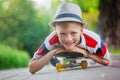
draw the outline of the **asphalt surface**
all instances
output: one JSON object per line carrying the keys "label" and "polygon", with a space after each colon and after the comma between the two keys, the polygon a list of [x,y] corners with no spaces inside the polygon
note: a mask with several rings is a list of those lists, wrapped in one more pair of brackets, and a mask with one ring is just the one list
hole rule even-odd
{"label": "asphalt surface", "polygon": [[112,55],[111,60],[112,58],[112,61],[110,65],[108,66],[103,66],[99,64],[93,64],[92,66],[90,63],[87,69],[75,68],[71,69],[67,69],[61,72],[57,72],[56,69],[55,67],[54,69],[54,67],[50,65],[46,65],[43,69],[34,74],[30,74],[28,70],[28,68],[17,69],[1,70],[0,73],[0,80],[120,80],[120,55]]}

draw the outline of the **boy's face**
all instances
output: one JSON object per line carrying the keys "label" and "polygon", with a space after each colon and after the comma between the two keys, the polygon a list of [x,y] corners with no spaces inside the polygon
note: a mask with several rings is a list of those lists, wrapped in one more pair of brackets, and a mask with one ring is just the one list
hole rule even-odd
{"label": "boy's face", "polygon": [[67,50],[72,50],[74,46],[75,47],[79,42],[80,44],[80,37],[83,33],[83,27],[80,27],[82,26],[78,23],[73,22],[69,22],[65,24],[60,25],[62,24],[57,24],[56,22],[56,26],[55,29],[58,35],[59,40],[62,44]]}

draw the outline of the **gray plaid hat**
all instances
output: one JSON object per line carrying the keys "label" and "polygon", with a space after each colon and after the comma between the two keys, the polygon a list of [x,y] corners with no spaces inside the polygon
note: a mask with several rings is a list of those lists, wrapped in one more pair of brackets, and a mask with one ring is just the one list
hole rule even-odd
{"label": "gray plaid hat", "polygon": [[58,7],[53,21],[49,23],[50,26],[55,27],[55,22],[69,21],[75,21],[80,23],[84,25],[82,26],[86,26],[87,24],[87,23],[82,21],[82,13],[80,7],[78,5],[71,3],[65,3],[63,4],[62,4]]}

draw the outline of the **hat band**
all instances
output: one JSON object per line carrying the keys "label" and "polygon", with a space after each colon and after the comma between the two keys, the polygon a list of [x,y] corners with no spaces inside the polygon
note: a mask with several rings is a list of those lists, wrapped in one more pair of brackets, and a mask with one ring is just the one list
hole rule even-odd
{"label": "hat band", "polygon": [[82,21],[82,18],[75,14],[67,13],[63,13],[65,14],[61,14],[57,16],[56,16],[55,20],[61,18],[69,17],[78,19],[78,20]]}

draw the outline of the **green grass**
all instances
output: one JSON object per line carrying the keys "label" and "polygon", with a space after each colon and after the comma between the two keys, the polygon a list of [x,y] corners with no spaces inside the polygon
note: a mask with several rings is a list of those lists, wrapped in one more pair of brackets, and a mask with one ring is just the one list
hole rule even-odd
{"label": "green grass", "polygon": [[24,67],[28,66],[28,63],[30,59],[30,57],[27,52],[15,49],[12,48],[8,46],[2,45],[0,45],[0,69],[4,69],[15,68]]}
{"label": "green grass", "polygon": [[112,54],[120,54],[120,49],[115,49],[113,50],[108,51]]}

